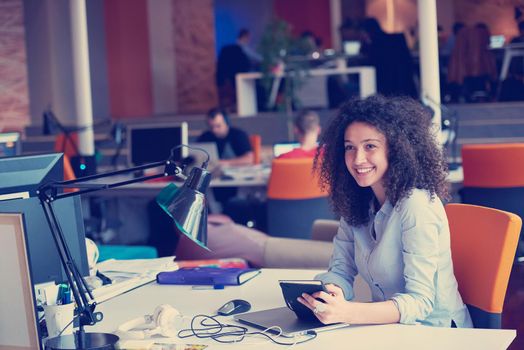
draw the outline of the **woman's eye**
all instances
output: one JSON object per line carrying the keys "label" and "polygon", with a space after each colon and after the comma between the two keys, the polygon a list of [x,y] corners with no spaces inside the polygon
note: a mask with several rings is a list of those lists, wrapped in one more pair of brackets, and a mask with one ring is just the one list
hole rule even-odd
{"label": "woman's eye", "polygon": [[376,147],[376,145],[372,144],[367,144],[366,147],[368,149],[375,149]]}
{"label": "woman's eye", "polygon": [[349,151],[354,149],[355,148],[351,145],[346,145],[344,149],[346,150],[344,151]]}

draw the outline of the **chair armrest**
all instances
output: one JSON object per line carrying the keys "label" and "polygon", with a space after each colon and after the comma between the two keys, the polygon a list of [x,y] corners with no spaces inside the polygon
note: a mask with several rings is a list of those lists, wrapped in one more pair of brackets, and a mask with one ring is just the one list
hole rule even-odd
{"label": "chair armrest", "polygon": [[318,219],[314,221],[312,229],[312,240],[323,241],[327,241],[332,242],[334,237],[338,230],[339,225],[339,221],[335,220]]}

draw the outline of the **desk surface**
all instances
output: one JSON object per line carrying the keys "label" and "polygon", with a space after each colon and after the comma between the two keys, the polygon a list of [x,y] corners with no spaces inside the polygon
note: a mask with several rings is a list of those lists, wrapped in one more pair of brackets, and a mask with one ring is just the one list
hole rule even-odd
{"label": "desk surface", "polygon": [[[223,187],[240,187],[249,188],[266,187],[269,177],[271,169],[268,165],[255,165],[253,166],[242,166],[226,168],[223,170],[224,176],[211,179],[210,188]],[[112,197],[121,196],[154,196],[171,182],[167,181],[156,180],[154,181],[136,183],[114,188],[110,190],[92,192],[84,194],[84,196],[108,196]],[[130,175],[113,176],[110,180],[103,179],[92,181],[92,183],[111,183],[128,180],[132,178]]]}
{"label": "desk surface", "polygon": [[[210,187],[243,187],[247,188],[266,187],[271,171],[270,167],[266,165],[259,165],[255,166],[251,166],[233,167],[226,169],[225,174],[230,175],[230,179],[218,178],[211,179]],[[137,183],[111,189],[112,190],[94,192],[85,194],[88,196],[104,196],[104,194],[111,197],[120,196],[138,196],[149,195],[154,196],[170,182],[165,181],[153,181],[151,182]],[[448,178],[448,182],[453,185],[457,186],[461,184],[463,179],[463,171],[461,166],[456,170],[450,171]],[[129,179],[129,176],[113,177],[113,182]],[[103,183],[108,181],[99,181]]]}
{"label": "desk surface", "polygon": [[[192,290],[190,286],[174,286],[151,284],[132,291],[98,305],[97,310],[104,312],[104,320],[93,327],[87,327],[88,331],[113,332],[119,324],[133,318],[152,313],[156,306],[163,303],[171,304],[184,315],[190,317],[197,314],[214,314],[219,306],[232,299],[245,299],[251,303],[253,311],[285,306],[278,283],[278,279],[310,279],[320,271],[310,270],[264,269],[261,275],[241,286],[227,287],[223,290]],[[351,344],[351,348],[366,349],[488,349],[506,349],[516,336],[516,330],[457,329],[393,324],[392,325],[356,326],[319,333],[317,339],[307,343],[299,345],[300,349],[335,349],[341,347],[341,344]],[[190,338],[185,340],[171,339],[172,342],[184,344],[208,344],[210,350],[218,348],[245,348],[249,342],[258,344],[255,349],[282,349],[283,347],[268,342],[264,342],[259,338],[253,338],[244,343],[228,345],[220,345],[211,341]],[[221,318],[225,322],[233,322],[231,318]],[[166,338],[154,338],[158,341],[167,342]]]}

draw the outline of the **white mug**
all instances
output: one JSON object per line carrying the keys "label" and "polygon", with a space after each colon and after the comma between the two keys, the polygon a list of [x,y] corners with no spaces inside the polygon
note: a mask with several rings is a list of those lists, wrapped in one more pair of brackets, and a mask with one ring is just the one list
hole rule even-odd
{"label": "white mug", "polygon": [[75,305],[72,301],[71,303],[62,305],[44,305],[44,314],[49,338],[55,337],[60,335],[73,334],[73,321]]}

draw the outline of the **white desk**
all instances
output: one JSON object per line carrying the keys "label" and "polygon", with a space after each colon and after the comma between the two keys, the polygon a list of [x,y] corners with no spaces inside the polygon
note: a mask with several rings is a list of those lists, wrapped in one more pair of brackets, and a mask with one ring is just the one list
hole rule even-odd
{"label": "white desk", "polygon": [[[278,279],[310,279],[320,271],[312,270],[264,269],[261,275],[241,286],[227,287],[223,290],[192,290],[190,286],[174,286],[150,284],[100,304],[96,309],[104,313],[104,320],[93,327],[87,327],[88,331],[113,332],[118,325],[130,319],[151,313],[158,304],[169,303],[178,309],[182,314],[191,317],[197,314],[213,314],[219,306],[232,299],[238,298],[247,300],[251,303],[253,311],[285,306],[278,283]],[[479,350],[506,349],[516,336],[516,330],[457,329],[393,324],[376,326],[357,326],[319,333],[317,339],[297,346],[301,349],[330,349],[345,348],[344,344],[349,345],[351,349],[461,349],[475,349]],[[173,339],[171,341],[184,344],[208,344],[210,350],[228,348],[247,349],[248,343],[220,345],[212,341],[193,338],[183,340]],[[256,349],[284,349],[284,347],[272,344],[268,341],[256,346]],[[260,343],[261,338],[253,338],[247,342]],[[221,318],[226,322],[234,322],[229,318]],[[165,338],[155,338],[166,342]]]}
{"label": "white desk", "polygon": [[[232,187],[249,188],[266,187],[269,177],[271,169],[266,165],[255,165],[251,166],[240,166],[223,169],[225,174],[234,175],[227,179],[219,177],[211,179],[210,188],[225,187]],[[165,187],[170,183],[167,181],[150,181],[148,182],[135,183],[120,187],[116,187],[105,191],[97,191],[84,194],[84,196],[88,196],[101,197],[105,196],[110,197],[115,197],[119,196],[124,197],[134,196],[139,197],[154,197]],[[115,176],[110,179],[111,183],[128,180],[132,177],[124,175],[122,176]],[[104,183],[109,183],[108,179],[101,179],[97,182]],[[176,185],[181,185],[183,182],[177,182]],[[97,181],[93,181],[95,184]]]}
{"label": "white desk", "polygon": [[[256,115],[258,111],[256,93],[256,80],[262,78],[262,73],[256,72],[249,73],[240,73],[235,76],[236,86],[237,110],[238,116],[249,116]],[[359,74],[360,97],[364,98],[376,93],[376,87],[375,68],[370,66],[362,66],[360,67],[349,67],[313,69],[307,70],[307,76],[315,77],[324,76],[346,74]],[[283,73],[275,74],[275,78],[283,78]]]}
{"label": "white desk", "polygon": [[521,62],[524,66],[524,43],[516,43],[514,44],[509,44],[504,47],[504,55],[499,80],[501,82],[505,80],[507,76],[512,59],[516,57],[521,57]]}
{"label": "white desk", "polygon": [[[211,179],[210,188],[223,187],[258,188],[265,188],[268,182],[271,170],[270,168],[256,165],[252,170],[245,170],[251,167],[239,167],[232,172],[241,173],[244,168],[244,177],[239,176],[228,180],[219,178]],[[153,197],[157,195],[161,189],[167,186],[170,182],[160,181],[153,182],[137,183],[115,188],[108,190],[88,193],[83,196],[93,196],[100,197],[104,196],[113,197],[127,197],[131,196],[142,197]],[[456,170],[450,171],[447,180],[453,188],[460,188],[463,180],[463,171],[461,166]],[[129,177],[116,177],[112,180],[115,182],[129,179]],[[103,183],[106,181],[100,181]]]}

